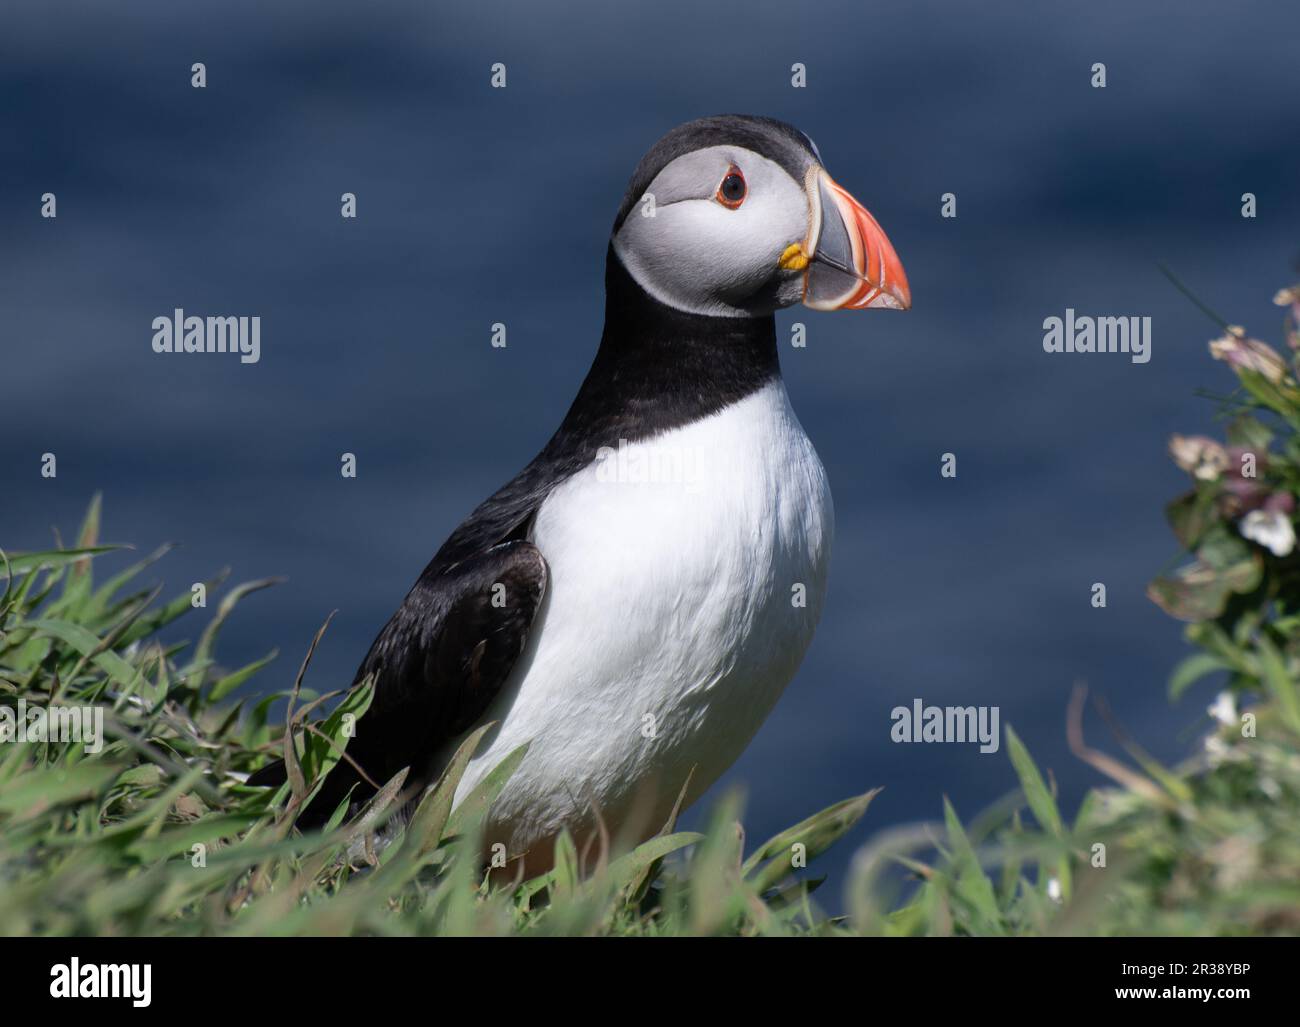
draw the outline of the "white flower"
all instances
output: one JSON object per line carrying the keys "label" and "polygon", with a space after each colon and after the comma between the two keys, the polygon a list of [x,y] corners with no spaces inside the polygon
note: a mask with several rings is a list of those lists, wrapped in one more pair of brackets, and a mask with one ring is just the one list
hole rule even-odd
{"label": "white flower", "polygon": [[1060,880],[1055,877],[1050,877],[1047,883],[1047,897],[1054,902],[1059,903],[1062,901],[1062,889]]}
{"label": "white flower", "polygon": [[1225,690],[1216,697],[1215,702],[1206,709],[1211,717],[1221,725],[1226,726],[1235,726],[1238,721],[1237,709],[1233,693]]}
{"label": "white flower", "polygon": [[1274,556],[1283,557],[1292,552],[1297,541],[1294,528],[1289,517],[1281,511],[1262,509],[1250,512],[1240,521],[1239,530],[1242,536],[1268,549]]}

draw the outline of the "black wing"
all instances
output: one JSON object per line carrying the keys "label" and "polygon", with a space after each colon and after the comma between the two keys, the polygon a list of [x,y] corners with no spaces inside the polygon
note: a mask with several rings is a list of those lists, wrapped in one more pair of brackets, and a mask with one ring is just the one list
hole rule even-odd
{"label": "black wing", "polygon": [[[529,542],[517,539],[500,543],[448,566],[435,559],[421,576],[372,645],[357,674],[357,683],[374,674],[375,694],[370,709],[360,721],[346,753],[380,786],[405,767],[412,768],[408,783],[421,782],[440,769],[429,764],[447,743],[473,726],[499,692],[523,650],[547,585],[547,567],[539,550]],[[317,796],[298,818],[300,826],[310,828],[324,823],[351,789],[353,800],[363,800],[375,791],[346,759],[337,764]],[[283,765],[273,764],[250,778],[252,784],[277,784],[284,780]]]}

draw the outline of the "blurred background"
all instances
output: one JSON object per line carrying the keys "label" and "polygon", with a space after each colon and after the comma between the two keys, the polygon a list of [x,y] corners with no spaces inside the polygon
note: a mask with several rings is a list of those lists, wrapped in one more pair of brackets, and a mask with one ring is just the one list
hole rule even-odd
{"label": "blurred background", "polygon": [[[1276,342],[1282,313],[1269,302],[1300,253],[1295,8],[1284,2],[1051,5],[1030,14],[1022,4],[658,4],[638,10],[600,3],[279,3],[8,4],[0,17],[0,276],[3,401],[0,410],[0,545],[45,549],[56,526],[69,541],[94,491],[103,490],[107,541],[183,544],[156,568],[173,594],[229,564],[235,581],[284,574],[288,583],[248,598],[224,630],[219,653],[234,667],[279,647],[281,659],[255,680],[259,693],[287,687],[316,627],[338,608],[307,681],[321,691],[346,685],[372,639],[451,528],[534,455],[561,419],[594,353],[603,318],[603,262],[610,223],[636,160],[670,126],[703,114],[740,111],[788,119],[816,140],[829,170],[877,216],[904,260],[915,300],[910,314],[780,314],[808,325],[808,348],[781,352],[791,398],[831,477],[838,524],[827,611],[799,676],[748,751],[717,787],[743,786],[753,841],[849,794],[885,786],[856,835],[939,814],[945,793],[966,818],[1016,785],[1005,749],[890,743],[891,708],[912,703],[996,705],[1058,782],[1067,811],[1099,777],[1067,751],[1063,719],[1072,682],[1085,680],[1140,742],[1166,761],[1188,751],[1215,688],[1206,681],[1170,712],[1164,684],[1184,649],[1179,628],[1144,597],[1145,582],[1178,554],[1161,509],[1185,484],[1164,453],[1169,433],[1209,431],[1216,408],[1195,390],[1230,391],[1232,377],[1205,352],[1217,328],[1158,272],[1163,261],[1224,318]],[[150,322],[173,311],[262,316],[262,360],[153,354]],[[1070,307],[1082,314],[1153,317],[1153,357],[1044,354],[1042,320]],[[57,194],[57,221],[38,216],[43,192]],[[507,64],[507,89],[488,88],[492,63]],[[341,193],[356,193],[359,218],[340,218]],[[357,479],[340,478],[342,452],[358,454]],[[506,350],[488,345],[493,322],[509,326]],[[939,477],[942,453],[958,455],[957,479]],[[58,479],[39,476],[43,452],[57,454]],[[841,880],[851,843],[823,866]],[[190,88],[193,62],[207,64],[207,89]],[[1258,218],[1241,218],[1242,193],[1258,196]],[[957,194],[957,219],[939,217],[945,192]],[[1107,608],[1090,606],[1092,583],[1107,584]],[[792,63],[806,64],[807,88],[790,87]],[[1108,87],[1091,88],[1093,63],[1106,63]]]}

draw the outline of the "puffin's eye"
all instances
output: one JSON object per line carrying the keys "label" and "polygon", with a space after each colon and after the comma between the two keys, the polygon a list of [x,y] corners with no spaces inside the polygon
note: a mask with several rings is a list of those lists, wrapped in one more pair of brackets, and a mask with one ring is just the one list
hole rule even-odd
{"label": "puffin's eye", "polygon": [[719,186],[716,195],[718,202],[731,209],[736,209],[742,204],[747,194],[747,186],[743,175],[739,168],[732,164]]}

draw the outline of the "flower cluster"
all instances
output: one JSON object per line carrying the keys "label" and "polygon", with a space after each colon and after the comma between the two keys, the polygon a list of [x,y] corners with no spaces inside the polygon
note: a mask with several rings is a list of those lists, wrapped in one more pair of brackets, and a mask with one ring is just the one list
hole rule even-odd
{"label": "flower cluster", "polygon": [[1197,482],[1213,483],[1217,488],[1217,495],[1211,490],[1217,509],[1225,519],[1236,522],[1240,535],[1268,549],[1276,557],[1286,557],[1295,548],[1296,536],[1291,517],[1295,510],[1294,496],[1289,491],[1279,490],[1262,476],[1268,454],[1242,445],[1226,446],[1209,437],[1173,435],[1169,445],[1171,455],[1178,466],[1192,475]]}
{"label": "flower cluster", "polygon": [[1300,285],[1279,291],[1274,302],[1286,309],[1283,331],[1287,346],[1283,352],[1233,326],[1208,344],[1211,356],[1229,365],[1241,386],[1227,401],[1227,427],[1223,441],[1204,435],[1173,435],[1168,446],[1173,461],[1190,476],[1191,489],[1168,505],[1166,516],[1191,561],[1152,582],[1147,594],[1171,615],[1190,623],[1187,636],[1204,650],[1189,659],[1170,685],[1176,693],[1207,672],[1228,670],[1233,688],[1265,687],[1270,672],[1290,675],[1300,667],[1300,559],[1295,522],[1300,484]]}

